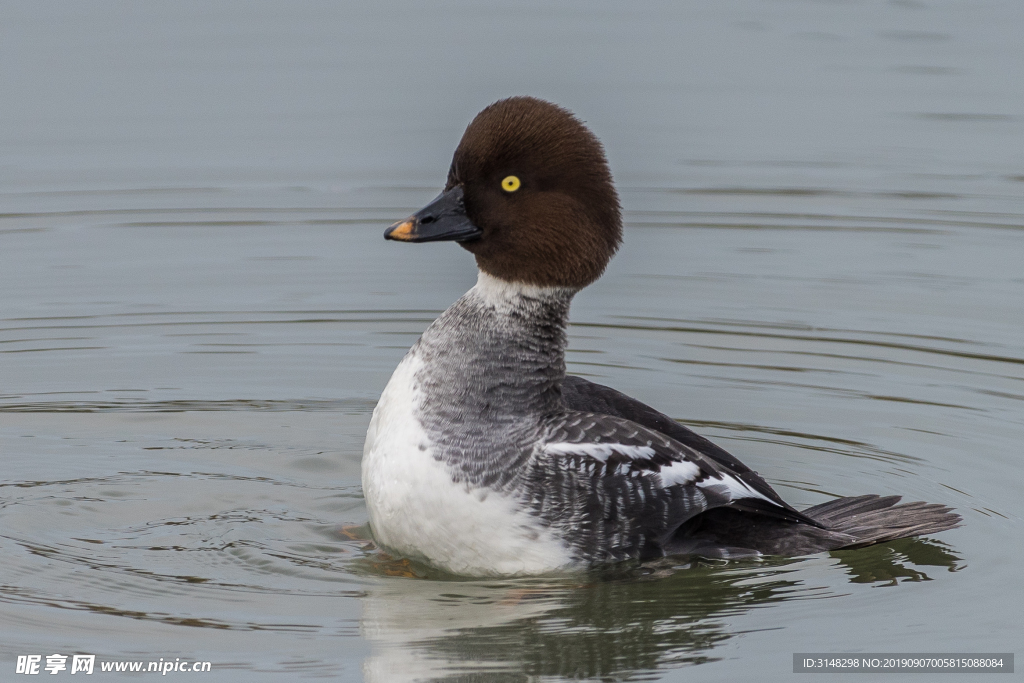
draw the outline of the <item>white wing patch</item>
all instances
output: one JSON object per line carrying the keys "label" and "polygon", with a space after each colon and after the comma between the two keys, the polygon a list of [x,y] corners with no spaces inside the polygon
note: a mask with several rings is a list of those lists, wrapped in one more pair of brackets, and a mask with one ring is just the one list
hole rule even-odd
{"label": "white wing patch", "polygon": [[665,486],[682,485],[691,484],[698,476],[700,472],[700,468],[695,464],[686,460],[674,462],[669,466],[661,468],[660,475]]}
{"label": "white wing patch", "polygon": [[[614,454],[618,454],[634,460],[641,460],[653,458],[656,453],[652,447],[644,446],[608,443],[576,443],[561,442],[546,444],[543,449],[547,455],[585,455],[605,463]],[[655,471],[660,475],[664,486],[683,485],[692,484],[700,473],[700,467],[686,459],[674,462]]]}
{"label": "white wing patch", "polygon": [[[731,501],[743,498],[754,498],[763,500],[777,506],[777,502],[760,493],[741,480],[726,472],[721,472],[698,481],[702,471],[699,466],[690,460],[682,459],[654,470],[660,475],[664,487],[695,484],[700,489],[713,490],[724,495]],[[604,463],[615,453],[635,461],[653,458],[657,454],[653,447],[612,443],[582,443],[556,442],[543,445],[543,452],[549,455],[584,455]]]}
{"label": "white wing patch", "polygon": [[655,455],[654,449],[648,446],[643,446],[607,443],[576,443],[561,442],[545,444],[543,448],[544,452],[550,455],[586,455],[605,463],[612,454],[619,454],[634,460],[650,458]]}
{"label": "white wing patch", "polygon": [[698,488],[712,488],[721,490],[724,489],[728,496],[729,500],[736,500],[740,498],[755,498],[764,500],[776,506],[780,506],[777,502],[767,497],[753,489],[742,481],[725,473],[721,473],[719,477],[711,478],[697,484]]}

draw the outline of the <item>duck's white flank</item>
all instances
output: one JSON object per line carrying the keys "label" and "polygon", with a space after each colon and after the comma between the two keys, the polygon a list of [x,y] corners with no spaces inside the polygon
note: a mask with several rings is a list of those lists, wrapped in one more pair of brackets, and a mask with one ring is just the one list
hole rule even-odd
{"label": "duck's white flank", "polygon": [[416,414],[420,395],[415,376],[422,365],[414,347],[397,368],[374,410],[364,447],[362,481],[373,536],[380,545],[405,557],[420,558],[455,574],[480,576],[539,574],[573,567],[573,559],[565,544],[527,512],[519,501],[489,489],[454,482],[445,465],[434,458],[432,445]]}

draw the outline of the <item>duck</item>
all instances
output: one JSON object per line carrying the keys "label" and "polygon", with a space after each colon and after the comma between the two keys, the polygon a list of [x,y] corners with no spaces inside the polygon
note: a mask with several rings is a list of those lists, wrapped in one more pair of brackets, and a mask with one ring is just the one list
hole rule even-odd
{"label": "duck", "polygon": [[432,322],[398,365],[373,410],[362,457],[362,484],[370,530],[377,545],[390,554],[426,563],[450,574],[473,577],[527,576],[583,570],[613,563],[677,556],[717,560],[804,555],[940,532],[958,526],[962,518],[947,506],[921,502],[901,503],[898,495],[841,497],[800,511],[784,501],[768,482],[736,457],[657,410],[610,387],[566,373],[567,322],[573,296],[600,277],[622,242],[622,212],[605,153],[599,140],[570,110],[531,96],[515,96],[488,105],[468,125],[454,153],[443,192],[419,211],[387,228],[385,239],[404,243],[454,242],[474,256],[479,274],[475,285]]}

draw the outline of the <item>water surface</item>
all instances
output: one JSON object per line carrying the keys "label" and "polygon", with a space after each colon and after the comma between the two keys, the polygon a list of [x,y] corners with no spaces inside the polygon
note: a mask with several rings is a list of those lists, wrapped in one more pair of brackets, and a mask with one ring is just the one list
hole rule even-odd
{"label": "water surface", "polygon": [[[156,8],[117,3],[8,2],[0,31],[0,446],[5,468],[0,483],[0,667],[12,673],[17,654],[94,653],[101,660],[211,660],[219,681],[328,677],[344,680],[790,680],[793,651],[1011,652],[1021,639],[1021,442],[1024,435],[1024,106],[1020,3],[736,1],[710,4],[516,3],[487,8],[468,3],[181,3]],[[436,195],[463,127],[482,105],[517,92],[547,97],[576,110],[605,142],[626,210],[626,243],[602,280],[576,298],[570,332],[569,369],[649,402],[737,454],[800,509],[840,495],[897,494],[956,507],[964,528],[927,538],[795,559],[721,564],[674,560],[565,577],[467,582],[383,557],[363,539],[359,461],[369,413],[394,367],[427,324],[476,280],[471,257],[453,245],[398,245],[381,240],[382,229]]]}

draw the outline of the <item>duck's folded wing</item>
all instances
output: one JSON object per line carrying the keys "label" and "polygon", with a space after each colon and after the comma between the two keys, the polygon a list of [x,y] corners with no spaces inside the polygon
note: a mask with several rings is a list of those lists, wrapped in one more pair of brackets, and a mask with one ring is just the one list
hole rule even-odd
{"label": "duck's folded wing", "polygon": [[684,522],[707,510],[724,506],[747,511],[771,511],[771,515],[794,521],[814,523],[784,503],[777,502],[748,485],[740,476],[694,449],[636,423],[614,416],[583,412],[571,412],[557,416],[548,425],[534,455],[529,487],[533,509],[545,519],[573,527],[571,538],[588,557],[604,555],[603,559],[658,556]]}
{"label": "duck's folded wing", "polygon": [[[795,513],[765,480],[730,453],[685,427],[666,415],[643,403],[614,389],[574,376],[566,376],[562,385],[563,402],[568,410],[604,414],[625,419],[659,433],[687,447],[724,467],[747,486],[779,506]],[[765,513],[771,515],[775,506],[763,506]]]}

